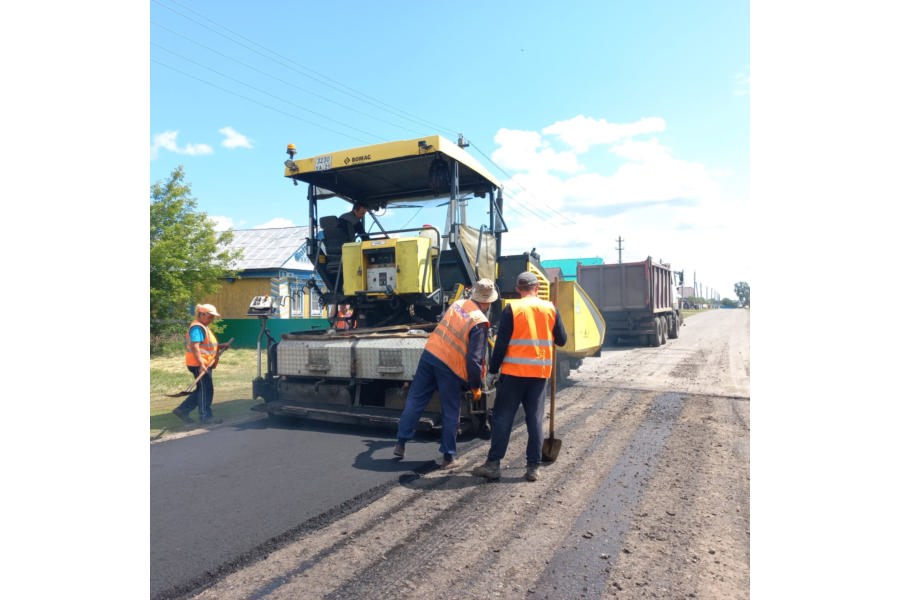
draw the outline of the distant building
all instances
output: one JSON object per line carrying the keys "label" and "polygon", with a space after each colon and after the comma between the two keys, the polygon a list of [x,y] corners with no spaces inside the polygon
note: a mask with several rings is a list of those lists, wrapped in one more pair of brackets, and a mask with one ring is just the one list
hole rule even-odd
{"label": "distant building", "polygon": [[541,264],[548,272],[552,269],[558,269],[561,274],[560,278],[566,281],[577,281],[577,267],[579,263],[584,266],[588,266],[604,264],[604,259],[597,257],[589,258],[573,258],[549,260],[542,260]]}
{"label": "distant building", "polygon": [[202,300],[216,306],[225,325],[225,337],[235,337],[235,346],[255,346],[260,329],[257,317],[246,315],[250,304],[255,296],[278,297],[278,310],[269,318],[268,328],[274,335],[289,331],[325,328],[327,307],[323,307],[315,294],[310,292],[307,282],[312,278],[322,289],[322,282],[315,273],[304,251],[309,227],[286,227],[282,228],[234,230],[233,241],[226,247],[231,250],[242,249],[242,257],[230,266],[237,270],[238,277],[224,280],[220,291]]}
{"label": "distant building", "polygon": [[230,266],[238,271],[238,278],[225,280],[219,292],[204,300],[215,305],[224,318],[245,318],[249,304],[255,296],[278,296],[281,301],[278,313],[279,318],[305,318],[321,316],[322,309],[316,297],[311,298],[306,282],[311,278],[317,279],[305,252],[308,227],[286,227],[282,228],[235,230],[232,242],[226,247],[230,250],[241,249],[242,257]]}

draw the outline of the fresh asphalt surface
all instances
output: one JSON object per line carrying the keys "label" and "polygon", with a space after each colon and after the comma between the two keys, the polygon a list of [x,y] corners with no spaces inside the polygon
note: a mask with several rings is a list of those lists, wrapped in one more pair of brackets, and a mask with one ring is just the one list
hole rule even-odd
{"label": "fresh asphalt surface", "polygon": [[[393,457],[394,430],[299,422],[276,423],[264,417],[244,423],[220,426],[212,431],[150,445],[151,476],[150,598],[174,597],[217,575],[221,566],[251,559],[275,539],[380,486],[396,484],[402,479],[437,467],[439,436],[425,432],[408,444],[403,462]],[[462,435],[458,445],[460,454],[482,440]]]}

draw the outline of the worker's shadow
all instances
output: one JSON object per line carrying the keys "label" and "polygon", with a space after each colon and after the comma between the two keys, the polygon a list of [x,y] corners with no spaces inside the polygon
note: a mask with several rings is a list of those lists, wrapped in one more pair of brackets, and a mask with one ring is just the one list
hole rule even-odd
{"label": "worker's shadow", "polygon": [[[354,468],[383,472],[400,472],[399,482],[405,486],[417,489],[428,489],[439,488],[443,490],[461,488],[484,484],[486,480],[471,473],[471,466],[441,471],[438,461],[433,459],[414,459],[409,457],[410,446],[416,443],[415,440],[407,444],[407,455],[403,460],[393,456],[392,451],[396,440],[381,440],[367,439],[362,442],[367,446],[367,450],[358,454],[353,463]],[[433,444],[435,440],[421,440],[427,444]]]}
{"label": "worker's shadow", "polygon": [[366,445],[366,451],[358,453],[353,462],[353,467],[358,469],[381,472],[405,472],[412,471],[419,474],[425,473],[438,466],[435,461],[426,459],[420,460],[410,459],[402,460],[392,455],[392,450],[396,442],[395,440],[373,439],[365,439],[361,441]]}

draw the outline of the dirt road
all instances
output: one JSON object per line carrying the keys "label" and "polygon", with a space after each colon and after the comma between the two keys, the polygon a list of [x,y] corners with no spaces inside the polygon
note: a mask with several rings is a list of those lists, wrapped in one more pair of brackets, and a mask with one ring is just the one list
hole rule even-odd
{"label": "dirt road", "polygon": [[691,317],[678,338],[659,348],[609,348],[571,374],[574,384],[558,392],[557,434],[563,441],[558,461],[542,468],[539,482],[524,481],[524,426],[515,429],[499,483],[472,476],[469,471],[485,459],[486,444],[460,457],[461,467],[450,473],[434,471],[418,477],[411,476],[371,503],[351,508],[331,522],[310,529],[257,562],[231,574],[196,595],[198,599],[405,598],[749,598],[749,310],[708,311]]}

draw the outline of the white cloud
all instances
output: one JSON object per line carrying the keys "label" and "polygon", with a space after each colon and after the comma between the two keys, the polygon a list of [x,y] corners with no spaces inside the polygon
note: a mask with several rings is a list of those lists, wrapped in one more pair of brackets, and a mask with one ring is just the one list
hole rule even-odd
{"label": "white cloud", "polygon": [[226,137],[222,142],[222,146],[229,149],[242,148],[252,149],[253,145],[249,139],[229,126],[225,127],[220,129],[219,132]]}
{"label": "white cloud", "polygon": [[[648,255],[669,262],[677,270],[685,269],[686,285],[691,285],[695,271],[699,282],[726,297],[734,297],[733,283],[749,280],[749,196],[725,199],[722,194],[722,179],[732,176],[733,168],[713,168],[677,157],[677,148],[666,147],[659,139],[633,139],[666,129],[663,119],[654,118],[621,125],[581,116],[552,124],[538,132],[501,129],[494,138],[499,146],[491,158],[514,175],[504,183],[505,217],[510,230],[502,239],[505,255],[537,249],[543,259],[600,257],[609,262],[618,260],[617,238],[623,238],[622,260],[628,262],[644,260]],[[568,147],[561,150],[553,147],[561,139]],[[587,169],[586,164],[604,165]]]}
{"label": "white cloud", "polygon": [[208,218],[214,222],[214,231],[226,231],[234,228],[234,222],[232,218],[223,216],[208,216]]}
{"label": "white cloud", "polygon": [[158,157],[159,150],[167,150],[174,153],[195,156],[200,155],[213,154],[213,148],[206,144],[189,144],[180,148],[177,144],[178,131],[168,131],[153,136],[153,142],[150,149],[151,159],[152,160]]}
{"label": "white cloud", "polygon": [[291,219],[284,218],[280,217],[276,217],[262,224],[253,227],[253,229],[281,228],[288,227],[294,227],[296,226]]}
{"label": "white cloud", "polygon": [[492,155],[491,159],[503,168],[525,171],[559,171],[565,173],[574,173],[582,168],[578,163],[576,155],[570,151],[558,152],[551,148],[547,142],[542,139],[540,133],[505,129],[500,129],[493,139],[500,146]]}
{"label": "white cloud", "polygon": [[636,122],[620,124],[610,123],[603,119],[595,119],[579,115],[571,119],[557,122],[544,128],[541,132],[545,135],[557,137],[579,154],[586,152],[592,146],[609,144],[638,135],[665,131],[666,124],[662,118],[656,117],[643,118]]}

